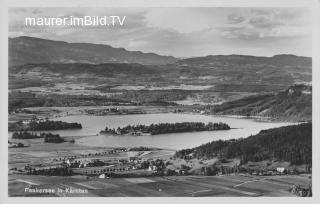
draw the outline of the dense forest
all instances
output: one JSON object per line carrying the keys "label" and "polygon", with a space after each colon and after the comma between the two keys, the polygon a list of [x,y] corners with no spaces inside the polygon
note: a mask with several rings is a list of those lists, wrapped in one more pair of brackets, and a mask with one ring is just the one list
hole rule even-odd
{"label": "dense forest", "polygon": [[36,133],[24,131],[19,131],[21,132],[14,132],[12,135],[12,139],[31,139],[44,138],[44,142],[49,143],[60,143],[65,142],[65,139],[61,137],[60,136],[59,134],[45,133],[40,133],[40,135],[36,134]]}
{"label": "dense forest", "polygon": [[46,120],[42,121],[42,120],[40,121],[31,121],[29,124],[29,129],[34,131],[49,130],[55,130],[72,129],[81,129],[82,127],[82,125],[78,123],[71,123],[60,121],[54,121]]}
{"label": "dense forest", "polygon": [[207,124],[199,122],[184,122],[180,123],[165,123],[146,125],[130,125],[120,128],[119,126],[117,129],[113,129],[106,127],[105,130],[101,131],[101,133],[105,133],[116,134],[120,135],[127,134],[138,135],[142,133],[147,134],[155,135],[159,134],[172,133],[189,132],[200,131],[204,131],[225,130],[229,130],[230,128],[227,124],[223,123],[213,123],[211,122]]}
{"label": "dense forest", "polygon": [[32,139],[39,138],[43,138],[44,135],[40,135],[40,136],[35,133],[25,131],[22,131],[18,132],[14,132],[12,135],[12,139]]}
{"label": "dense forest", "polygon": [[26,124],[24,124],[20,122],[13,123],[9,123],[9,131],[40,131],[55,130],[74,129],[81,129],[82,127],[82,125],[78,123],[70,123],[61,121],[41,120],[32,120],[32,121]]}
{"label": "dense forest", "polygon": [[41,137],[44,137],[44,142],[47,143],[60,143],[65,142],[65,139],[61,137],[60,136],[59,134],[45,133],[41,133]]}
{"label": "dense forest", "polygon": [[176,152],[175,156],[181,158],[191,157],[204,158],[220,157],[225,158],[240,158],[242,164],[252,161],[256,162],[268,159],[276,159],[282,161],[287,161],[294,165],[307,164],[311,165],[312,161],[312,123],[302,123],[302,124],[283,127],[270,129],[261,131],[256,135],[243,139],[221,140],[208,143],[195,148],[181,150]]}
{"label": "dense forest", "polygon": [[48,169],[37,169],[27,166],[26,165],[25,169],[27,172],[27,174],[33,175],[37,175],[54,176],[70,176],[74,174],[71,169],[66,166],[57,167],[53,167]]}
{"label": "dense forest", "polygon": [[257,95],[246,97],[242,99],[231,101],[218,105],[213,108],[213,113],[216,114],[244,115],[251,116],[261,116],[272,117],[272,118],[290,121],[311,121],[312,117],[312,87],[300,84],[301,85],[295,85],[290,87],[286,90],[277,94],[273,94]]}

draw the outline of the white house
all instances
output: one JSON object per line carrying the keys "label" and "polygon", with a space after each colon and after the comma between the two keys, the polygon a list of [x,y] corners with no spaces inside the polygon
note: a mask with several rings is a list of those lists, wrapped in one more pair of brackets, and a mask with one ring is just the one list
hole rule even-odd
{"label": "white house", "polygon": [[285,169],[284,167],[278,167],[276,168],[277,172],[283,173]]}
{"label": "white house", "polygon": [[155,171],[156,170],[156,166],[152,165],[150,165],[148,169],[148,171]]}

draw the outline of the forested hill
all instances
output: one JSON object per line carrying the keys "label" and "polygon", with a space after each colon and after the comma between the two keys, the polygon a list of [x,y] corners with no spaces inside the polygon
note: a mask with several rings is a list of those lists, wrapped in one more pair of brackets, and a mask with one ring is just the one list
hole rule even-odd
{"label": "forested hill", "polygon": [[311,121],[312,117],[312,87],[307,85],[300,84],[289,87],[286,91],[281,92],[277,94],[259,95],[251,96],[241,99],[224,103],[220,105],[215,106],[213,112],[216,114],[243,115],[252,116],[262,116],[271,117],[277,119],[289,121]]}
{"label": "forested hill", "polygon": [[261,131],[256,135],[243,139],[235,139],[223,141],[221,140],[208,143],[192,149],[181,150],[176,152],[176,156],[182,158],[188,155],[193,155],[193,157],[202,158],[210,158],[218,156],[225,158],[240,158],[242,164],[252,161],[256,162],[271,159],[290,162],[292,164],[312,164],[312,123],[302,123],[302,124],[283,127],[270,129]]}

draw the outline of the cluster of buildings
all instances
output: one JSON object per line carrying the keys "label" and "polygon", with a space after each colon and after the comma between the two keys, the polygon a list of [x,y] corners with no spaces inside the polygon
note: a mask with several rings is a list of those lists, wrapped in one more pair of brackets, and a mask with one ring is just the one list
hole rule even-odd
{"label": "cluster of buildings", "polygon": [[[85,112],[86,114],[93,115],[101,116],[113,114],[141,114],[146,113],[140,109],[126,109],[118,107],[109,107],[111,108],[99,109],[86,109]],[[126,104],[129,105],[131,104]]]}
{"label": "cluster of buildings", "polygon": [[194,108],[190,110],[186,109],[175,109],[171,112],[176,113],[184,113],[188,112],[204,115],[206,115],[211,113],[211,109],[209,108]]}
{"label": "cluster of buildings", "polygon": [[107,158],[95,159],[69,159],[66,161],[66,165],[71,168],[73,169],[73,171],[81,174],[88,175],[97,175],[109,173],[119,173],[123,172],[124,173],[133,171],[137,171],[141,170],[146,171],[156,171],[156,166],[154,165],[143,165],[144,160],[140,158],[136,157],[130,157],[126,159]]}
{"label": "cluster of buildings", "polygon": [[85,154],[76,156],[72,156],[61,158],[56,158],[54,161],[62,165],[64,165],[73,170],[73,172],[86,175],[97,175],[109,173],[116,173],[136,171],[142,170],[143,171],[149,171],[151,172],[156,171],[156,166],[151,164],[152,159],[146,160],[138,156],[144,152],[142,151],[134,156],[130,157],[131,156],[124,156],[120,155],[112,156],[114,154],[131,151],[127,148],[116,148],[111,150],[107,151]]}
{"label": "cluster of buildings", "polygon": [[284,175],[288,174],[290,175],[297,174],[298,172],[297,170],[292,168],[277,167],[275,168],[274,168],[270,170],[255,170],[248,172],[252,175],[263,176],[280,175]]}
{"label": "cluster of buildings", "polygon": [[[67,169],[70,174],[94,175],[97,176],[105,177],[105,175],[116,174],[139,173],[150,174],[158,169],[152,159],[143,159],[139,156],[145,152],[143,151],[138,152],[127,152],[131,150],[130,149],[124,148],[116,148],[111,150],[100,152],[91,153],[74,156],[63,157],[54,159],[50,162],[46,164],[42,164],[26,165],[24,169],[25,173],[35,174],[39,174],[36,172],[41,172],[41,174],[52,175],[56,175],[56,171],[60,170]],[[118,154],[126,152],[129,153],[123,154]],[[100,175],[104,174],[104,176]]]}
{"label": "cluster of buildings", "polygon": [[121,109],[118,107],[114,107],[114,108],[98,109],[93,109],[85,110],[86,113],[90,115],[106,115],[112,113],[119,113]]}

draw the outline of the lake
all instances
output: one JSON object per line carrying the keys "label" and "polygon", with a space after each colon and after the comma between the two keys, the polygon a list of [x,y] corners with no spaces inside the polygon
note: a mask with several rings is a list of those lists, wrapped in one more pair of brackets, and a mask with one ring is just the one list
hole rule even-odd
{"label": "lake", "polygon": [[[156,147],[172,149],[179,149],[195,147],[202,144],[215,140],[223,139],[223,140],[235,138],[246,137],[258,133],[260,130],[289,125],[294,123],[276,122],[261,122],[250,119],[210,116],[206,115],[186,114],[162,113],[160,114],[149,114],[127,115],[92,116],[88,115],[76,115],[57,118],[53,119],[68,122],[77,122],[82,124],[83,128],[79,130],[69,130],[49,131],[52,132],[58,133],[62,136],[90,136],[81,138],[76,140],[77,144],[100,147],[134,147],[139,146]],[[107,126],[110,128],[114,128],[126,126],[126,125],[141,124],[149,125],[153,123],[175,123],[177,122],[202,122],[206,123],[211,122],[223,122],[228,124],[232,128],[238,128],[229,130],[180,133],[165,134],[149,136],[126,136],[122,135],[114,136],[97,134]]]}

